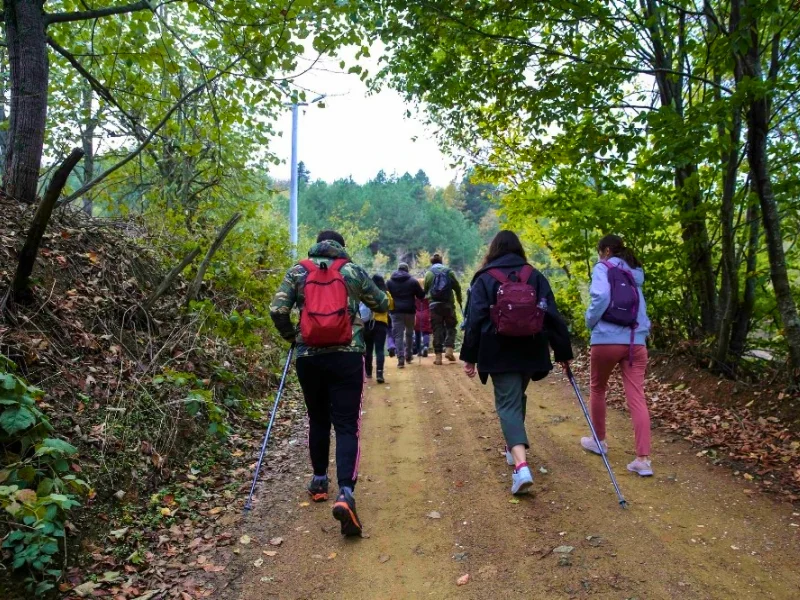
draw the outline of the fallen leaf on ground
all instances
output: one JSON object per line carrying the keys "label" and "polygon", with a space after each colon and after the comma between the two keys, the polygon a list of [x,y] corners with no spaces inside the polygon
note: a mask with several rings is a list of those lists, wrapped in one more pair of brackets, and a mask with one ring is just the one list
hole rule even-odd
{"label": "fallen leaf on ground", "polygon": [[458,586],[462,586],[467,584],[470,580],[470,576],[469,574],[465,574],[458,578],[456,582]]}
{"label": "fallen leaf on ground", "polygon": [[332,560],[336,558],[337,557],[337,553],[336,552],[332,552],[327,556],[328,560]]}
{"label": "fallen leaf on ground", "polygon": [[264,560],[260,558],[253,562],[255,567],[260,567],[264,564]]}
{"label": "fallen leaf on ground", "polygon": [[383,555],[379,556],[379,562],[384,563],[388,562],[390,560],[390,556],[388,555]]}
{"label": "fallen leaf on ground", "polygon": [[509,503],[514,504],[519,504],[520,502],[521,501],[517,498],[511,498],[509,501]]}
{"label": "fallen leaf on ground", "polygon": [[240,544],[247,545],[251,543],[251,538],[247,535],[246,534],[241,536],[239,540]]}
{"label": "fallen leaf on ground", "polygon": [[428,519],[429,518],[434,519],[441,519],[441,514],[437,511],[433,511],[427,514]]}
{"label": "fallen leaf on ground", "polygon": [[277,555],[277,551],[268,550],[264,550],[263,553],[265,555],[269,557],[273,557]]}
{"label": "fallen leaf on ground", "polygon": [[283,541],[284,541],[282,537],[276,537],[269,540],[269,544],[273,546],[278,546],[282,545]]}

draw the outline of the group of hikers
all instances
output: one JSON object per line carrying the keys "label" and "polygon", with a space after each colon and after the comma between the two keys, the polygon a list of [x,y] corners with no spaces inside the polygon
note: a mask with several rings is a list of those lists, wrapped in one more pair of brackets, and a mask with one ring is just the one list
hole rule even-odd
{"label": "group of hikers", "polygon": [[[412,277],[408,264],[402,261],[387,282],[381,275],[371,275],[350,260],[342,234],[330,230],[320,232],[307,257],[288,270],[271,304],[271,316],[281,337],[295,345],[296,369],[309,416],[309,449],[313,474],[307,490],[315,503],[327,501],[329,488],[328,472],[331,425],[335,432],[338,493],[332,511],[346,537],[362,534],[354,494],[359,469],[362,403],[365,382],[372,377],[374,355],[376,382],[385,383],[385,346],[401,370],[418,356],[427,356],[431,332],[436,366],[456,361],[455,348],[458,321],[455,305],[462,306],[462,291],[457,276],[436,253],[422,279]],[[573,356],[568,327],[559,310],[547,277],[530,265],[517,234],[503,229],[493,238],[480,268],[473,277],[467,293],[460,358],[467,377],[478,376],[484,385],[491,377],[497,413],[505,443],[505,457],[512,470],[511,494],[529,493],[534,478],[527,462],[528,440],[525,425],[528,385],[547,376],[553,369],[551,358],[567,373]],[[598,242],[598,260],[591,275],[590,304],[584,317],[591,334],[590,370],[591,418],[600,447],[593,436],[580,438],[582,448],[599,456],[606,452],[606,393],[612,372],[619,366],[634,428],[636,458],[626,468],[641,477],[654,475],[650,459],[650,420],[643,389],[648,356],[646,345],[650,324],[642,291],[644,276],[641,263],[618,235],[607,235]],[[293,325],[290,315],[295,308],[300,311],[299,326]]]}

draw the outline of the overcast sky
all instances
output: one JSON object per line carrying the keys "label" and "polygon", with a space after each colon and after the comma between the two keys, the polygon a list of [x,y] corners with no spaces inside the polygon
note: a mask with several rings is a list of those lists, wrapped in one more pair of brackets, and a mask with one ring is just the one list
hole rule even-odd
{"label": "overcast sky", "polygon": [[[300,114],[298,136],[299,160],[305,163],[313,179],[333,180],[350,176],[360,184],[372,178],[382,169],[388,174],[409,172],[413,174],[422,168],[435,186],[446,186],[457,174],[449,165],[449,159],[439,151],[437,143],[418,119],[404,117],[408,106],[399,94],[388,89],[367,97],[367,89],[358,76],[338,73],[338,61],[332,61],[298,78],[295,83],[315,92],[327,94],[324,108],[312,106],[304,107]],[[278,131],[283,131],[283,137],[275,139],[273,149],[286,164],[269,170],[276,179],[288,179],[291,147],[291,110],[287,107],[286,114],[277,124]]]}

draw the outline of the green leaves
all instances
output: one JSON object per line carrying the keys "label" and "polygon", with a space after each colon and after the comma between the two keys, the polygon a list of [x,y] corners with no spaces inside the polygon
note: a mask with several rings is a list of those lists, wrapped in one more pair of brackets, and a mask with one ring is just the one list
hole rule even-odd
{"label": "green leaves", "polygon": [[15,407],[4,410],[0,415],[0,426],[4,429],[7,434],[12,435],[17,433],[29,427],[35,423],[35,416],[31,411],[24,407]]}

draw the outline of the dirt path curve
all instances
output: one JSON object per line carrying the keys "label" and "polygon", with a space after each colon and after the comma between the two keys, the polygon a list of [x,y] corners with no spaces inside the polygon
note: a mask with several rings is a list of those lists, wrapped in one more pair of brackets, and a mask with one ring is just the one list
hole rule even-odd
{"label": "dirt path curve", "polygon": [[[536,598],[672,599],[800,598],[800,514],[759,495],[754,495],[726,469],[712,466],[696,456],[687,444],[659,431],[654,432],[655,478],[639,479],[624,470],[633,444],[628,418],[612,410],[609,426],[612,463],[631,508],[620,510],[600,459],[583,452],[576,441],[587,427],[566,382],[558,375],[533,385],[529,391],[529,434],[532,444],[531,464],[535,473],[535,496],[509,502],[510,472],[501,454],[502,440],[494,411],[491,388],[465,378],[457,364],[435,367],[428,358],[401,371],[389,368],[386,386],[370,385],[365,399],[363,460],[357,496],[368,539],[344,540],[330,517],[330,504],[305,506],[302,476],[288,501],[259,509],[284,511],[280,530],[261,531],[250,523],[254,541],[236,560],[243,561],[238,580],[222,597],[238,600],[329,598],[384,600],[427,598],[499,599]],[[278,547],[269,547],[268,538],[280,535],[285,541]],[[465,586],[456,586],[456,579],[469,572],[471,579]],[[558,546],[574,547],[568,555],[551,552]]]}

